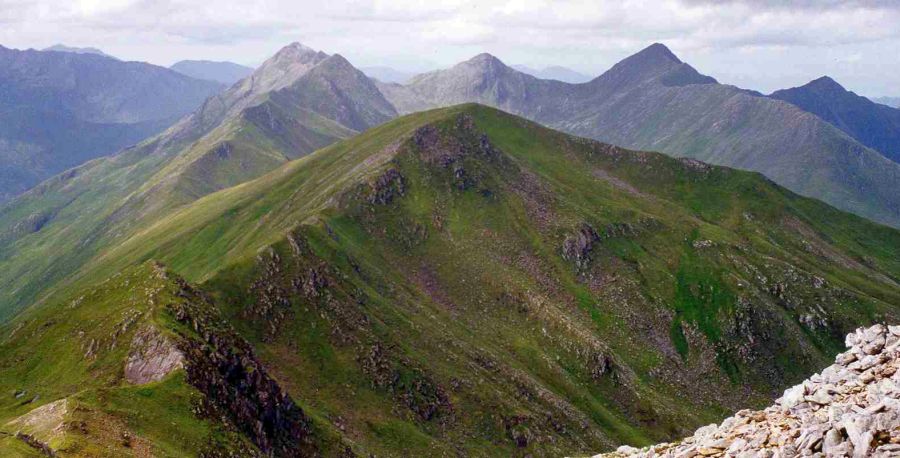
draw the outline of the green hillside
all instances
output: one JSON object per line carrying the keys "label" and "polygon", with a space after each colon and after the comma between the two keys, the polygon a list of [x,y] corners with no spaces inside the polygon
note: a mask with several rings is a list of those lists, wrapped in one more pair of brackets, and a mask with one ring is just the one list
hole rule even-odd
{"label": "green hillside", "polygon": [[[66,398],[98,415],[129,425],[131,396],[147,403],[146,412],[155,412],[154,400],[210,396],[187,370],[175,370],[151,386],[147,401],[122,379],[125,344],[87,359],[91,332],[108,337],[127,311],[136,310],[174,340],[192,338],[162,303],[189,303],[228,322],[200,332],[201,339],[240,348],[245,338],[262,364],[302,411],[301,428],[274,429],[272,438],[291,430],[322,455],[440,456],[560,456],[608,450],[620,444],[646,444],[676,437],[740,408],[765,405],[773,394],[829,363],[850,328],[900,316],[900,233],[787,191],[757,174],[620,148],[566,135],[485,106],[464,105],[402,117],[289,163],[257,179],[207,195],[99,247],[42,302],[3,327],[0,384],[8,395],[0,406],[0,425],[12,421],[39,405]],[[182,410],[184,440],[167,443],[165,415],[142,417],[136,440],[160,454],[196,454],[200,443],[221,448],[268,444],[266,437],[240,427],[241,413],[231,413],[232,433]],[[147,276],[174,288],[163,299],[150,301],[134,291],[155,290]],[[79,454],[79,433],[70,433],[59,452]],[[1,444],[21,449],[22,440],[8,437]],[[93,434],[87,427],[89,442],[110,440]]]}

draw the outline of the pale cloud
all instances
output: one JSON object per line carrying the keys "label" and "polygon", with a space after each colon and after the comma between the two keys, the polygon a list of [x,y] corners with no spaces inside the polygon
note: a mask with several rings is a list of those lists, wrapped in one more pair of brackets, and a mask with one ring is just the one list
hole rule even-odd
{"label": "pale cloud", "polygon": [[569,66],[583,72],[598,74],[620,59],[656,41],[664,42],[685,60],[721,80],[766,91],[829,74],[861,93],[890,94],[900,83],[900,61],[890,50],[900,49],[900,1],[867,1],[805,0],[782,2],[771,0],[515,0],[479,1],[355,0],[349,1],[227,0],[211,1],[163,0],[0,0],[0,44],[10,47],[38,48],[61,42],[75,46],[95,46],[121,58],[148,61],[166,65],[183,58],[223,59],[256,64],[288,42],[298,41],[327,52],[339,52],[358,65],[393,65],[417,71],[432,65],[446,66],[481,52],[491,52],[510,63]]}

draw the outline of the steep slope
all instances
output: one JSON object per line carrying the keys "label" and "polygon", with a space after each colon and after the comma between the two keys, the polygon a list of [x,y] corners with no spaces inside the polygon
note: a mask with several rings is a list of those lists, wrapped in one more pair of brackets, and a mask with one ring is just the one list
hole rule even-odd
{"label": "steep slope", "polygon": [[0,402],[0,448],[7,457],[16,449],[24,456],[266,456],[310,456],[341,444],[317,433],[312,421],[265,371],[247,342],[222,321],[217,309],[206,297],[161,266],[149,263],[128,269],[61,302],[21,318],[14,328],[5,328],[0,367],[0,384],[5,394]]}
{"label": "steep slope", "polygon": [[220,91],[220,84],[190,78],[163,68],[144,63],[119,61],[108,56],[86,53],[6,49],[0,46],[0,202],[5,201],[49,177],[94,158],[107,155],[159,132],[179,118],[196,109],[208,97]]}
{"label": "steep slope", "polygon": [[381,85],[382,92],[402,113],[463,102],[476,102],[491,105],[567,132],[627,147],[651,150],[759,172],[788,188],[882,223],[900,226],[900,195],[894,191],[900,186],[900,166],[854,140],[827,122],[788,103],[765,97],[758,93],[720,84],[680,60],[662,44],[655,44],[617,64],[604,74],[589,82],[575,85],[537,79],[508,68],[493,56],[481,55],[447,70],[424,74],[403,85]]}
{"label": "steep slope", "polygon": [[900,162],[900,110],[876,103],[847,90],[831,78],[825,76],[800,87],[776,91],[770,97],[786,101],[816,115],[849,135],[861,143],[880,152],[895,162]]}
{"label": "steep slope", "polygon": [[772,395],[824,365],[839,351],[842,336],[856,326],[900,316],[900,233],[792,193],[755,174],[652,153],[635,152],[555,132],[491,108],[467,105],[402,117],[288,164],[255,180],[205,196],[97,254],[67,286],[46,300],[46,304],[148,259],[158,259],[206,292],[240,334],[251,342],[264,365],[310,417],[321,420],[322,429],[341,436],[356,454],[566,455],[612,449],[621,444],[643,445],[679,436],[739,408],[764,405]]}
{"label": "steep slope", "polygon": [[105,245],[113,244],[177,207],[209,193],[252,179],[286,162],[395,116],[394,110],[370,81],[339,55],[330,56],[295,43],[282,49],[249,77],[209,100],[197,111],[159,135],[114,156],[96,160],[51,179],[0,209],[0,315],[0,321],[36,299],[37,295],[52,288]]}
{"label": "steep slope", "polygon": [[249,67],[226,61],[221,62],[202,60],[182,60],[170,66],[170,69],[183,74],[194,78],[219,82],[229,86],[239,81],[253,73],[254,69]]}

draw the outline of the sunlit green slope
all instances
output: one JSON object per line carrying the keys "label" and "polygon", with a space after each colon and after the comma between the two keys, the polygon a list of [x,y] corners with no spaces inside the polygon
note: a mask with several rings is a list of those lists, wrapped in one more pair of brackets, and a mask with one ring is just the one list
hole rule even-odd
{"label": "sunlit green slope", "polygon": [[358,455],[565,455],[607,449],[622,443],[641,444],[671,438],[740,408],[761,405],[782,388],[824,366],[840,347],[842,336],[856,325],[900,316],[900,233],[792,193],[755,174],[644,152],[635,152],[562,134],[484,106],[465,105],[405,116],[283,166],[255,180],[208,195],[147,226],[91,258],[68,283],[26,318],[126,268],[156,260],[200,287],[241,336],[249,340],[266,367],[318,427],[312,438],[326,444],[334,436]]}

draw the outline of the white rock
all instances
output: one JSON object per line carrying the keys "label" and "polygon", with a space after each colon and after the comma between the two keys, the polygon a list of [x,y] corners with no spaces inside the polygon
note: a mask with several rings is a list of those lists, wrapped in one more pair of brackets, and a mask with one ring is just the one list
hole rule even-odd
{"label": "white rock", "polygon": [[804,401],[805,393],[805,386],[801,384],[786,390],[781,398],[777,401],[783,408],[789,409]]}
{"label": "white rock", "polygon": [[860,329],[846,336],[849,349],[835,358],[835,364],[810,377],[807,381],[786,390],[773,406],[761,411],[742,410],[719,425],[712,424],[699,428],[694,435],[674,444],[640,450],[629,447],[620,447],[616,456],[628,456],[634,458],[720,456],[743,458],[822,457],[900,457],[900,349],[900,326],[875,325],[867,329]]}

